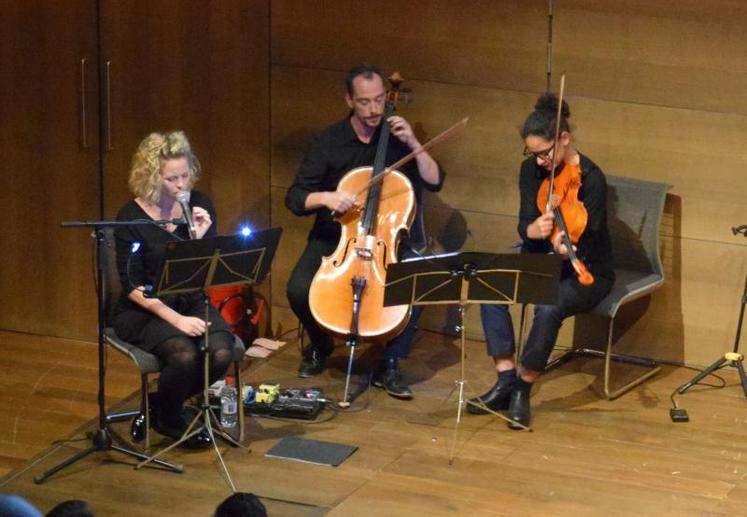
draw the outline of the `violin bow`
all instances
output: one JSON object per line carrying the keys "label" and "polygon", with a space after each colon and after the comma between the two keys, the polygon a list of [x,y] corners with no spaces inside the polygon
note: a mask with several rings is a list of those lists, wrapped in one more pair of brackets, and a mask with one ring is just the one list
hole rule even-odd
{"label": "violin bow", "polygon": [[559,161],[557,159],[559,154],[557,148],[559,140],[560,126],[565,84],[565,70],[561,75],[557,109],[553,148],[553,156],[548,195],[548,199],[546,207],[548,211],[552,209],[552,198],[554,186],[555,171]]}

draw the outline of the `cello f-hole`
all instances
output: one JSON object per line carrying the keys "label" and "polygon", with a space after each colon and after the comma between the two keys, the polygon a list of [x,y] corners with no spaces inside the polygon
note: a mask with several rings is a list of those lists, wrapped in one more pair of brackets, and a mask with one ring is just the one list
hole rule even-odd
{"label": "cello f-hole", "polygon": [[333,260],[332,264],[336,267],[338,267],[342,265],[347,257],[351,244],[355,239],[349,239],[347,242],[343,252],[341,256],[339,259]]}

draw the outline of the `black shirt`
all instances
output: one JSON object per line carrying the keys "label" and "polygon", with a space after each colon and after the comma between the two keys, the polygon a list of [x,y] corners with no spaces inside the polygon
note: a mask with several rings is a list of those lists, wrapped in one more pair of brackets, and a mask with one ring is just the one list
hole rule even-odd
{"label": "black shirt", "polygon": [[[156,225],[118,226],[115,233],[117,267],[122,287],[122,297],[120,301],[120,309],[142,309],[128,298],[129,293],[138,286],[154,285],[158,280],[158,275],[164,259],[166,243],[173,240],[189,240],[187,225],[178,225],[173,234]],[[207,195],[193,190],[190,194],[190,207],[200,206],[209,212],[212,223],[204,237],[216,236],[217,219],[213,203]],[[117,215],[117,221],[153,220],[135,200],[131,200],[122,207]],[[136,254],[131,252],[133,242],[140,242],[140,247]]]}
{"label": "black shirt", "polygon": [[[607,226],[606,189],[606,179],[601,169],[588,158],[580,153],[581,185],[578,197],[587,210],[588,220],[586,228],[579,240],[576,253],[592,274],[614,279],[611,244]],[[547,253],[553,250],[548,239],[532,239],[527,237],[527,227],[542,214],[537,205],[537,193],[542,182],[550,173],[538,165],[532,156],[523,162],[520,171],[520,208],[518,232],[524,242],[524,250],[534,253]]]}
{"label": "black shirt", "polygon": [[[373,165],[381,129],[377,129],[369,143],[362,143],[357,136],[349,117],[320,131],[315,137],[299,168],[294,182],[287,193],[285,201],[288,208],[296,215],[303,216],[315,213],[316,217],[309,238],[336,241],[340,239],[340,225],[333,220],[330,210],[326,207],[310,210],[305,209],[305,202],[308,195],[315,192],[335,191],[339,182],[347,172],[357,167]],[[423,187],[434,192],[439,191],[443,185],[444,173],[440,166],[439,183],[432,185],[422,180],[418,171],[416,161],[413,159],[400,169],[412,183],[415,193],[416,201],[420,207]],[[390,136],[388,144],[385,165],[390,165],[411,152],[410,148],[394,136]],[[420,220],[421,212],[418,208],[409,241],[414,244],[421,244],[425,235],[416,235],[417,229],[422,228]]]}

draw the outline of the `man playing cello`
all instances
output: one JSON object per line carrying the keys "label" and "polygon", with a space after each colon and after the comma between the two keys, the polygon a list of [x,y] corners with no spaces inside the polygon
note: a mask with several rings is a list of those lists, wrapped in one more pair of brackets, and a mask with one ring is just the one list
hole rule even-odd
{"label": "man playing cello", "polygon": [[[346,118],[320,131],[315,137],[300,166],[295,179],[286,196],[286,206],[297,216],[316,214],[316,218],[308,239],[307,245],[289,278],[287,293],[291,308],[309,334],[311,343],[305,348],[298,372],[300,377],[311,377],[324,371],[326,359],[333,350],[333,340],[316,322],[309,307],[309,288],[323,257],[333,253],[340,239],[340,225],[333,220],[332,213],[342,214],[357,205],[355,193],[335,190],[341,179],[350,169],[373,164],[382,124],[389,124],[390,132],[386,155],[386,164],[390,165],[421,146],[410,125],[404,118],[394,115],[383,121],[387,94],[381,74],[376,68],[363,64],[350,70],[347,75],[345,100],[351,111]],[[402,379],[398,364],[399,359],[408,355],[416,324],[423,307],[416,306],[406,327],[399,335],[388,342],[382,359],[375,373],[373,384],[384,389],[392,396],[404,399],[412,398],[412,392]],[[410,180],[414,189],[417,203],[420,205],[423,187],[433,192],[441,190],[444,175],[436,161],[426,152],[421,152],[401,170]],[[417,210],[411,234],[400,241],[399,259],[418,254],[412,250],[422,249],[425,244],[420,210]]]}

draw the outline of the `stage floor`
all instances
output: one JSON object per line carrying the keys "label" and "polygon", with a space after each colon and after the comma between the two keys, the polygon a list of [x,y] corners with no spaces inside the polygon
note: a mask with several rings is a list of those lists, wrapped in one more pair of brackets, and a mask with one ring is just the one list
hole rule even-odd
{"label": "stage floor", "polygon": [[[533,432],[510,431],[497,417],[462,415],[453,464],[448,463],[457,407],[455,396],[445,402],[460,371],[457,339],[421,331],[403,368],[415,394],[413,401],[399,401],[374,388],[363,394],[346,413],[326,409],[316,423],[247,417],[247,451],[222,445],[226,462],[238,490],[260,495],[271,515],[677,515],[742,515],[747,501],[747,402],[732,368],[722,370],[726,388],[695,387],[678,401],[690,413],[690,423],[674,424],[669,420],[670,392],[695,374],[689,369],[667,367],[653,379],[613,402],[598,397],[602,362],[598,360],[578,360],[543,377],[532,396]],[[55,475],[42,485],[35,485],[32,478],[89,444],[83,433],[95,428],[97,365],[94,344],[4,332],[0,333],[3,417],[0,427],[0,492],[21,494],[45,512],[63,499],[86,499],[98,515],[211,515],[216,505],[230,493],[214,451],[173,451],[164,458],[186,466],[182,475],[151,468],[135,471],[133,461],[117,453],[96,453]],[[299,355],[293,342],[269,358],[250,365],[243,379],[251,384],[278,383],[283,387],[322,387],[326,396],[337,399],[342,395],[347,350],[338,347],[327,372],[313,380],[296,378]],[[265,457],[265,452],[287,435],[357,446],[358,450],[337,468]],[[106,395],[109,403],[135,407],[138,374],[125,358],[111,352]],[[484,391],[495,379],[481,342],[467,342],[467,394]],[[360,346],[359,372],[373,364],[378,350]],[[113,425],[114,429],[127,437],[128,422]],[[71,438],[58,446],[52,441]]]}

